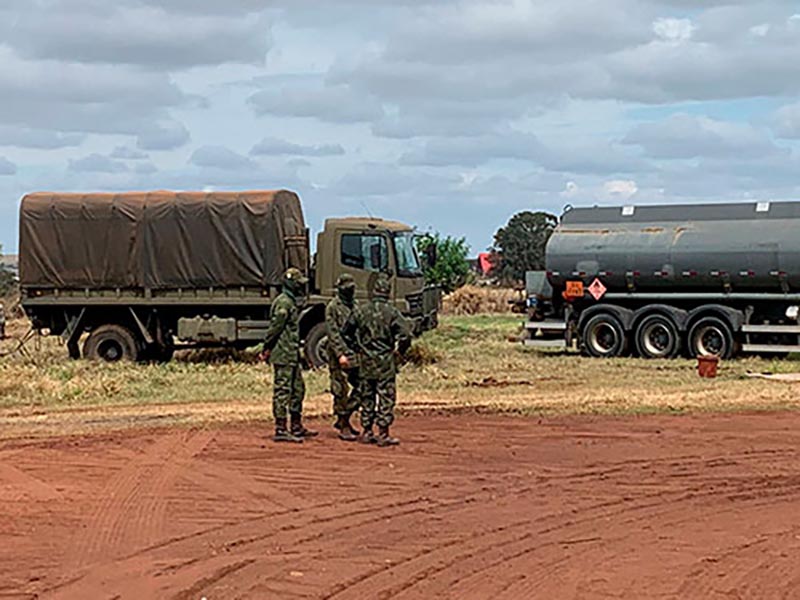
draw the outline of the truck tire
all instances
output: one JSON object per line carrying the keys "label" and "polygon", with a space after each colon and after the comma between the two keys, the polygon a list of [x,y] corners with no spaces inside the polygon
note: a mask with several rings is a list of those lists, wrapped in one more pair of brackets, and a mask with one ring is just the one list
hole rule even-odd
{"label": "truck tire", "polygon": [[308,333],[305,340],[305,353],[309,366],[314,369],[321,368],[328,364],[327,335],[327,328],[325,322],[320,322],[313,326]]}
{"label": "truck tire", "polygon": [[113,324],[100,326],[91,332],[84,345],[83,351],[84,357],[90,360],[109,362],[129,361],[134,362],[139,359],[140,351],[136,339],[130,330],[122,326]]}
{"label": "truck tire", "polygon": [[689,355],[693,358],[701,356],[716,356],[722,359],[732,358],[734,351],[734,340],[731,328],[725,321],[716,317],[707,316],[700,319],[691,326],[687,338]]}
{"label": "truck tire", "polygon": [[681,337],[677,325],[667,316],[660,314],[652,314],[642,319],[636,329],[635,336],[635,344],[637,353],[640,357],[648,359],[670,359],[675,357],[679,354],[681,345]]}
{"label": "truck tire", "polygon": [[582,327],[581,340],[583,353],[588,356],[599,358],[614,358],[623,356],[627,353],[628,340],[622,323],[613,315],[609,313],[602,313],[591,316]]}

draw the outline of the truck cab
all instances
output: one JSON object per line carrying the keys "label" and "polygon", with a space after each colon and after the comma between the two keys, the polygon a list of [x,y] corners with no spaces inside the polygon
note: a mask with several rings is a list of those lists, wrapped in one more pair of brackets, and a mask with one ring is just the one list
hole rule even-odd
{"label": "truck cab", "polygon": [[[437,326],[441,293],[438,287],[425,285],[422,263],[415,246],[415,231],[404,223],[380,219],[351,217],[327,219],[322,231],[318,234],[316,254],[313,267],[313,279],[315,292],[309,300],[309,307],[319,306],[336,295],[336,280],[344,273],[352,275],[357,283],[357,298],[363,302],[370,297],[377,278],[382,273],[388,276],[392,283],[392,303],[412,322],[414,333],[418,335]],[[309,362],[318,365],[324,363],[324,323],[315,330],[311,329],[306,336]]]}

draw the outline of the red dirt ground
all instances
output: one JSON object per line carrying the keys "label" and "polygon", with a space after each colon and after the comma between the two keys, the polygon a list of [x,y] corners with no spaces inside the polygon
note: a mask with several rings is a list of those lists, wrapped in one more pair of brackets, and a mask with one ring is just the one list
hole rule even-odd
{"label": "red dirt ground", "polygon": [[0,598],[152,599],[331,598],[800,598],[800,413],[677,417],[531,419],[475,415],[402,418],[397,429],[405,444],[389,450],[340,443],[329,433],[301,447],[273,446],[256,427],[138,432],[91,437],[5,442],[0,447]]}

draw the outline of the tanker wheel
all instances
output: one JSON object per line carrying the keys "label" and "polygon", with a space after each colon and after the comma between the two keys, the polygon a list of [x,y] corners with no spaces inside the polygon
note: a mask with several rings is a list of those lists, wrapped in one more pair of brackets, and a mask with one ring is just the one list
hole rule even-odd
{"label": "tanker wheel", "polygon": [[697,321],[690,329],[688,335],[688,349],[691,357],[695,358],[701,356],[715,356],[721,359],[728,359],[733,355],[734,347],[733,334],[729,325],[718,317],[704,317]]}
{"label": "tanker wheel", "polygon": [[666,316],[655,314],[643,319],[637,327],[635,337],[636,351],[640,357],[650,359],[671,359],[678,355],[681,345],[680,334],[674,322]]}
{"label": "tanker wheel", "polygon": [[588,356],[600,358],[612,358],[624,356],[627,350],[628,342],[623,325],[616,317],[609,313],[602,313],[594,316],[587,320],[582,329],[582,351]]}
{"label": "tanker wheel", "polygon": [[327,328],[324,321],[313,326],[306,336],[305,343],[305,352],[308,363],[313,369],[321,368],[328,364],[328,341]]}
{"label": "tanker wheel", "polygon": [[83,350],[84,357],[90,360],[109,362],[129,361],[134,362],[139,359],[139,347],[133,333],[128,329],[119,325],[103,325],[92,331],[85,342]]}

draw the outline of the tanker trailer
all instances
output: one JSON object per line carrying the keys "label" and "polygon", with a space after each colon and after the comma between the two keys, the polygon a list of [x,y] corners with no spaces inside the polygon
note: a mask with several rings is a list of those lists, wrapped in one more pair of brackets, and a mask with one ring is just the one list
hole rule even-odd
{"label": "tanker trailer", "polygon": [[526,345],[537,347],[576,347],[587,356],[612,358],[631,354],[646,358],[671,358],[681,355],[731,357],[744,353],[781,354],[800,351],[800,202],[761,202],[757,203],[567,208],[546,248],[546,272],[528,273],[528,315]]}

